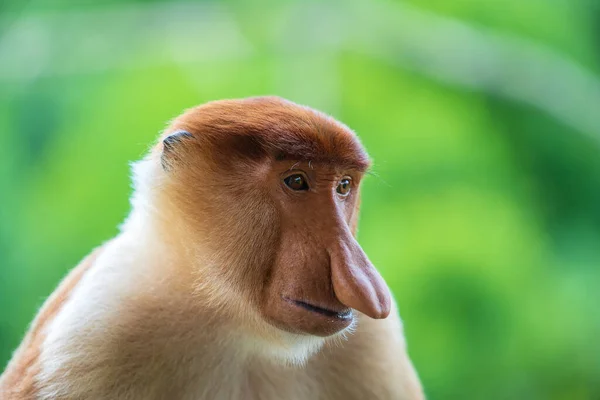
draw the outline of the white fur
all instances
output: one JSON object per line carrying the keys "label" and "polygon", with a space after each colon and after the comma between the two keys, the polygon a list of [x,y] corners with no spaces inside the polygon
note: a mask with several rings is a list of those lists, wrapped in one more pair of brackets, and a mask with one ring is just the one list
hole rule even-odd
{"label": "white fur", "polygon": [[[224,327],[222,332],[206,332],[203,325],[204,317],[200,315],[197,322],[186,320],[185,324],[189,331],[177,338],[141,330],[152,339],[148,346],[177,348],[170,355],[161,353],[159,367],[167,371],[149,384],[142,382],[156,372],[157,365],[138,363],[126,360],[116,370],[129,375],[129,384],[119,386],[112,380],[115,370],[113,357],[120,341],[132,327],[126,318],[136,312],[131,303],[137,294],[148,297],[159,304],[159,298],[172,283],[162,276],[165,266],[177,261],[167,257],[162,240],[153,236],[152,215],[155,211],[150,200],[152,190],[145,178],[154,168],[153,162],[143,161],[134,166],[136,193],[132,198],[133,210],[121,229],[121,234],[107,244],[95,262],[79,282],[62,308],[48,327],[42,348],[39,381],[48,382],[41,391],[42,399],[74,398],[161,398],[164,388],[177,381],[178,398],[201,399],[227,399],[244,398],[244,383],[247,379],[247,365],[254,360],[272,360],[282,368],[305,365],[310,356],[319,351],[325,342],[324,338],[287,333],[264,323],[263,330],[255,334]],[[169,303],[166,307],[187,312],[192,308],[188,297],[169,294]],[[223,293],[224,285],[217,285],[222,299],[235,299],[235,293]],[[223,382],[223,377],[238,384],[214,386],[211,382]],[[258,312],[250,311],[246,317],[256,321],[260,319]],[[280,390],[273,390],[273,398],[280,398]],[[143,350],[151,355],[154,348]],[[150,319],[156,316],[138,316]],[[173,324],[179,323],[174,315]]]}

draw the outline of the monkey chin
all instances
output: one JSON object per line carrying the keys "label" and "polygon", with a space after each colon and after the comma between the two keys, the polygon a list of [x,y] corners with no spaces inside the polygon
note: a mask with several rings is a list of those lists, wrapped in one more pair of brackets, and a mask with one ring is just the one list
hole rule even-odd
{"label": "monkey chin", "polygon": [[259,327],[250,341],[245,341],[251,353],[262,354],[264,359],[274,362],[280,365],[295,366],[303,365],[326,344],[336,346],[341,345],[353,331],[356,325],[359,315],[353,310],[344,306],[333,298],[328,301],[312,301],[296,296],[277,295],[269,298],[255,321],[262,320],[254,327]]}
{"label": "monkey chin", "polygon": [[356,326],[356,318],[353,317],[344,328],[339,328],[335,331],[330,327],[321,329],[321,333],[327,329],[332,334],[326,335],[317,335],[285,328],[279,324],[270,323],[272,329],[269,334],[264,334],[254,338],[249,344],[251,349],[250,352],[254,354],[261,354],[263,359],[287,367],[300,367],[305,366],[308,361],[322,349],[325,344],[333,346],[341,346],[348,339],[348,335],[352,333]]}

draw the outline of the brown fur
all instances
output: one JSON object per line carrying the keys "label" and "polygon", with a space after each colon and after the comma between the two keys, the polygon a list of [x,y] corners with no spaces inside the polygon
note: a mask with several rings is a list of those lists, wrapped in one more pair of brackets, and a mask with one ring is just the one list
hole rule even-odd
{"label": "brown fur", "polygon": [[57,314],[79,281],[92,265],[102,249],[98,247],[75,268],[64,279],[39,311],[38,315],[32,323],[27,334],[0,378],[0,399],[27,400],[35,398],[37,393],[36,377],[40,369],[39,358],[42,344],[46,334],[45,329]]}
{"label": "brown fur", "polygon": [[200,150],[203,154],[209,154],[220,163],[227,163],[237,155],[248,158],[258,158],[268,154],[279,160],[311,160],[315,162],[324,162],[365,171],[370,165],[368,156],[353,133],[345,126],[332,118],[306,107],[302,107],[277,97],[260,97],[240,100],[227,100],[212,102],[189,110],[174,120],[163,136],[164,138],[177,131],[185,131],[190,133],[200,146],[211,146],[210,151],[205,148]]}

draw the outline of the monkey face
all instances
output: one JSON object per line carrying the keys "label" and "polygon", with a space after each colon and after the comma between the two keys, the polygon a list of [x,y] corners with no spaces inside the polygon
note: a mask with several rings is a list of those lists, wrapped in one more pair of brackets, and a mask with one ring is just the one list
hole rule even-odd
{"label": "monkey face", "polygon": [[352,131],[325,115],[277,98],[260,98],[210,103],[188,112],[174,121],[162,142],[161,161],[167,180],[163,185],[169,203],[180,204],[180,214],[185,216],[185,223],[197,228],[197,235],[211,247],[211,263],[221,268],[209,272],[218,275],[227,291],[236,293],[240,301],[254,306],[266,322],[286,331],[327,337],[352,325],[357,311],[373,318],[384,318],[390,313],[391,301],[387,286],[354,237],[358,215],[360,181],[370,161]]}
{"label": "monkey face", "polygon": [[269,181],[273,182],[270,196],[274,201],[279,217],[280,231],[278,247],[268,282],[264,289],[262,307],[265,316],[276,325],[288,330],[323,336],[334,334],[346,328],[353,322],[355,309],[375,318],[383,318],[389,313],[390,303],[387,287],[355,239],[351,228],[357,217],[359,186],[362,174],[358,171],[321,163],[296,162],[290,167],[290,162],[276,162],[273,167]]}

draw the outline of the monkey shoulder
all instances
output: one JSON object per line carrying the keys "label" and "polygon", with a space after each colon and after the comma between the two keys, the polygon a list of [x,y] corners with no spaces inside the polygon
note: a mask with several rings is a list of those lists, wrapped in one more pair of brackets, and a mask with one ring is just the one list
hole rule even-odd
{"label": "monkey shoulder", "polygon": [[57,318],[63,311],[65,306],[72,297],[74,292],[82,279],[88,272],[102,252],[104,245],[92,251],[79,265],[69,272],[52,294],[43,304],[29,328],[24,339],[7,366],[0,379],[0,393],[7,398],[20,400],[40,398],[40,382],[44,367],[43,357],[47,339],[52,326]]}

